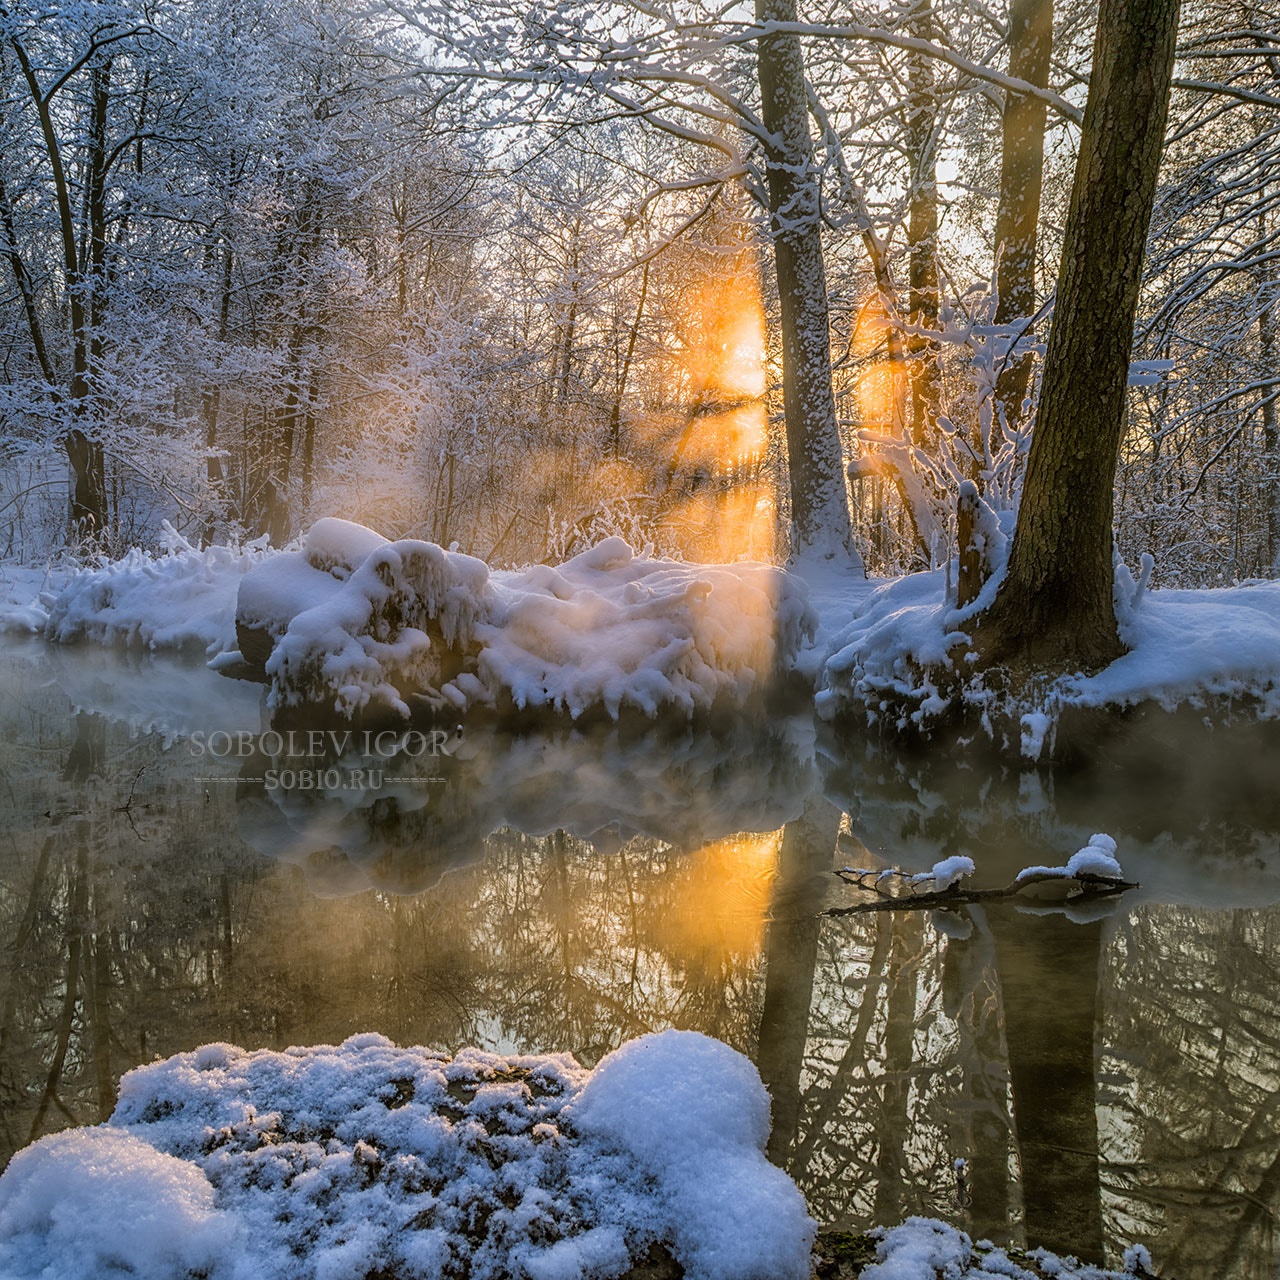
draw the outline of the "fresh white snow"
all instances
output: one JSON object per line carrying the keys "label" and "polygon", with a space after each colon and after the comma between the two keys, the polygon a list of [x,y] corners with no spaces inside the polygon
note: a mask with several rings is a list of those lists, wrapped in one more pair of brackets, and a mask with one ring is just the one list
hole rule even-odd
{"label": "fresh white snow", "polygon": [[[408,715],[414,697],[439,710],[508,701],[518,709],[547,707],[576,716],[599,706],[615,717],[624,706],[652,715],[664,707],[690,713],[708,708],[723,696],[741,703],[792,663],[816,625],[802,581],[775,567],[755,564],[693,565],[636,555],[622,539],[610,537],[558,567],[539,565],[520,571],[492,572],[479,560],[420,541],[380,542],[340,584],[305,551],[286,564],[271,559],[247,577],[240,598],[255,620],[267,618],[272,599],[307,604],[288,621],[267,665],[275,707],[326,701],[347,715],[372,707]],[[338,543],[342,531],[328,528],[325,540]]]}
{"label": "fresh white snow", "polygon": [[[1037,1273],[1020,1264],[1008,1251],[981,1240],[976,1246],[966,1233],[934,1219],[912,1217],[899,1225],[872,1233],[878,1236],[875,1261],[861,1271],[860,1280],[991,1280],[999,1275],[1014,1280],[1038,1280]],[[1051,1275],[1060,1280],[1117,1280],[1124,1276],[1151,1274],[1151,1260],[1145,1249],[1137,1245],[1125,1252],[1122,1271],[1113,1271],[1071,1258],[1062,1258],[1043,1249],[1032,1250],[1026,1256],[1037,1264],[1039,1275]]]}
{"label": "fresh white snow", "polygon": [[963,855],[953,855],[935,863],[929,871],[915,874],[911,878],[911,883],[921,885],[931,883],[933,892],[942,892],[975,872],[975,863],[970,857]]}
{"label": "fresh white snow", "polygon": [[218,1043],[134,1070],[122,1079],[118,1106],[107,1125],[55,1134],[18,1153],[0,1180],[0,1274],[8,1280],[79,1280],[119,1273],[164,1280],[191,1270],[214,1280],[356,1280],[381,1267],[406,1280],[464,1273],[476,1280],[577,1280],[618,1275],[657,1241],[666,1243],[691,1280],[806,1280],[815,1228],[798,1189],[764,1154],[770,1104],[755,1068],[737,1052],[698,1033],[669,1031],[630,1041],[587,1072],[567,1055],[506,1057],[467,1049],[452,1059],[422,1048],[399,1048],[375,1033],[351,1037],[341,1045],[251,1052]]}
{"label": "fresh white snow", "polygon": [[[259,547],[195,549],[170,530],[166,552],[136,551],[58,582],[58,574],[6,569],[0,628],[158,649],[202,648],[212,656],[234,654],[237,595],[241,621],[269,636],[273,706],[327,700],[347,715],[372,706],[407,715],[416,698],[440,712],[498,703],[581,714],[588,709],[698,712],[719,700],[744,701],[780,672],[795,672],[815,684],[818,711],[828,718],[855,707],[874,722],[882,713],[923,729],[944,712],[971,659],[971,620],[993,599],[1007,542],[1006,513],[991,513],[982,537],[996,570],[975,602],[962,611],[952,605],[946,568],[874,583],[850,566],[800,564],[795,572],[763,564],[695,565],[638,555],[620,538],[609,538],[560,566],[496,572],[477,559],[421,541],[389,542],[365,527],[336,519],[318,520],[293,549],[271,553]],[[1201,590],[1148,590],[1151,564],[1145,560],[1137,580],[1117,563],[1117,612],[1128,653],[1095,675],[1071,674],[1045,684],[1018,713],[1023,755],[1039,757],[1065,707],[1127,706],[1150,700],[1167,708],[1212,697],[1251,697],[1263,715],[1280,715],[1280,580]],[[988,697],[979,682],[969,682],[965,696],[981,708]]]}
{"label": "fresh white snow", "polygon": [[1070,857],[1064,866],[1029,866],[1022,869],[1016,878],[1020,882],[1031,878],[1054,877],[1064,880],[1094,876],[1119,880],[1124,878],[1124,872],[1119,862],[1115,857],[1116,843],[1113,838],[1104,833],[1096,833],[1090,837],[1089,843]]}
{"label": "fresh white snow", "polygon": [[[1150,700],[1168,709],[1209,697],[1252,697],[1263,715],[1280,715],[1280,581],[1253,582],[1230,588],[1187,590],[1149,590],[1125,572],[1117,577],[1124,591],[1117,593],[1120,634],[1130,651],[1095,675],[1070,674],[1044,686],[1034,705],[1021,714],[1021,749],[1029,758],[1038,758],[1060,712],[1067,707],[1126,707]],[[987,583],[977,601],[960,611],[947,598],[947,573],[940,569],[883,582],[854,610],[852,618],[832,640],[817,696],[818,711],[828,718],[857,706],[872,719],[891,712],[902,728],[910,724],[925,728],[951,705],[938,671],[964,678],[972,653],[971,621],[993,599],[995,578]],[[977,685],[967,694],[981,707],[983,692]]]}
{"label": "fresh white snow", "polygon": [[266,554],[257,543],[238,548],[216,545],[198,550],[170,528],[167,548],[156,555],[135,547],[119,560],[76,572],[49,600],[43,630],[48,639],[65,642],[87,639],[109,644],[122,644],[153,650],[198,650],[210,655],[235,647],[235,602],[241,580]]}

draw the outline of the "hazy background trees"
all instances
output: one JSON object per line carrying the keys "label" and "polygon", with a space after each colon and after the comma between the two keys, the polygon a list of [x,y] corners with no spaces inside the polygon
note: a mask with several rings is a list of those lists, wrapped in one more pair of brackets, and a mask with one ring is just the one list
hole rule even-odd
{"label": "hazy background trees", "polygon": [[[611,531],[673,555],[772,557],[790,549],[781,312],[768,217],[767,148],[751,24],[694,5],[593,14],[486,1],[450,15],[428,3],[371,15],[325,0],[6,2],[0,20],[0,552],[44,559],[90,535],[109,550],[155,541],[166,518],[193,539],[291,535],[317,513],[336,513],[509,563],[562,556]],[[964,0],[900,0],[890,5],[801,5],[793,27],[806,74],[816,224],[827,282],[832,386],[856,544],[873,573],[927,566],[953,551],[956,491],[972,479],[996,508],[1012,506],[1025,457],[1087,84],[1096,9],[1073,0],[977,6]],[[1280,110],[1280,15],[1264,4],[1187,2],[1183,10],[1171,114],[1144,279],[1116,506],[1120,547],[1129,558],[1152,550],[1164,583],[1210,583],[1272,573],[1280,547],[1280,448],[1276,430]]]}

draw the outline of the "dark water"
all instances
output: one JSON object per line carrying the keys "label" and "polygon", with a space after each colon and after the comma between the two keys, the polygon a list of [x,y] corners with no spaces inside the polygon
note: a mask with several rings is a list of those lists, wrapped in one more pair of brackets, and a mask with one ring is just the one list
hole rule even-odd
{"label": "dark water", "polygon": [[[703,1030],[753,1058],[774,1095],[772,1154],[792,1172],[819,1221],[862,1226],[924,1212],[984,1236],[1115,1261],[1126,1241],[1144,1241],[1165,1273],[1189,1278],[1275,1275],[1280,1164],[1280,828],[1264,754],[1223,763],[1224,736],[1161,744],[1163,766],[1140,777],[1107,772],[1059,782],[825,742],[806,719],[761,718],[699,734],[627,729],[504,736],[479,730],[448,740],[448,754],[328,759],[342,786],[268,789],[269,771],[306,762],[196,751],[190,735],[262,731],[260,691],[179,664],[10,643],[0,654],[0,950],[0,1164],[34,1136],[109,1116],[119,1076],[135,1064],[219,1039],[251,1047],[337,1041],[361,1029],[432,1047],[571,1052],[589,1063],[631,1036],[671,1026]],[[1061,862],[1098,830],[1110,832],[1136,889],[1091,920],[991,906],[935,917],[912,911],[820,919],[820,907],[853,899],[830,873],[839,865],[925,867],[953,852],[974,857],[982,886],[1004,884],[1021,865]],[[350,769],[369,766],[382,774],[352,786]],[[957,1187],[956,1158],[967,1160],[967,1185]]]}

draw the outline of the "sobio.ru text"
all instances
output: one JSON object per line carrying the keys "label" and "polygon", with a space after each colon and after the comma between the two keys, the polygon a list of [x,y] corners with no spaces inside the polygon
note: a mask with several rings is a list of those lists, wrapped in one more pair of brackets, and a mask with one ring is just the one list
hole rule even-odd
{"label": "sobio.ru text", "polygon": [[451,739],[445,730],[420,731],[374,731],[291,730],[286,732],[268,731],[264,733],[217,731],[207,734],[200,730],[191,735],[190,748],[193,755],[245,759],[259,755],[273,757],[340,757],[351,751],[388,758],[403,755],[414,757],[441,755]]}

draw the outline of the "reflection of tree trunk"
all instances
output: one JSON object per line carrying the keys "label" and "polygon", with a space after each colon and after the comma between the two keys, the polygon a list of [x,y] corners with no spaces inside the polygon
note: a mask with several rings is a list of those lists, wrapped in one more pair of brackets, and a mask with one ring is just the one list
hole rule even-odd
{"label": "reflection of tree trunk", "polygon": [[797,1181],[811,1159],[827,1127],[837,1115],[840,1102],[845,1097],[855,1070],[863,1066],[867,1060],[866,1046],[873,1019],[879,1006],[879,992],[889,976],[886,969],[892,932],[892,917],[886,914],[876,917],[876,938],[867,968],[867,975],[859,1006],[858,1015],[846,1048],[835,1071],[811,1093],[812,1104],[809,1124],[803,1140],[798,1143],[789,1171]]}
{"label": "reflection of tree trunk", "polygon": [[60,1100],[59,1090],[74,1027],[76,1009],[79,997],[87,903],[88,822],[78,822],[76,864],[69,895],[66,930],[67,952],[63,1001],[55,1035],[55,1044],[44,1086],[26,1142],[33,1142],[39,1135],[50,1105],[55,1105],[75,1123],[75,1117],[70,1115]]}
{"label": "reflection of tree trunk", "polygon": [[904,1177],[904,1148],[907,1131],[919,965],[923,947],[923,919],[918,913],[906,912],[894,915],[889,970],[889,987],[885,1029],[883,1091],[876,1125],[877,1181],[873,1216],[876,1223],[894,1223],[902,1216]]}
{"label": "reflection of tree trunk", "polygon": [[105,753],[105,720],[91,713],[77,712],[76,721],[76,739],[69,751],[62,775],[63,780],[80,785],[84,784],[91,777],[100,773]]}
{"label": "reflection of tree trunk", "polygon": [[969,1197],[968,1228],[974,1239],[989,1238],[999,1244],[1009,1244],[1009,1191],[1008,1178],[1009,1126],[1006,1113],[1007,1088],[1004,1079],[992,1070],[1005,1059],[1000,1018],[1000,990],[990,935],[982,926],[986,912],[975,906],[969,913],[979,927],[970,939],[948,941],[945,952],[944,989],[955,993],[959,1007],[954,1014],[963,1029],[961,1107],[955,1119],[955,1152],[965,1157]]}
{"label": "reflection of tree trunk", "polygon": [[1016,1136],[1021,1162],[1027,1245],[1075,1255],[1086,1261],[1103,1262],[1095,1072],[1095,1030],[1102,923],[1076,925],[1060,915],[1033,916],[993,910],[991,914],[1001,981]]}
{"label": "reflection of tree trunk", "polygon": [[105,1122],[114,1108],[115,1096],[115,1081],[111,1061],[109,1000],[110,982],[110,963],[106,953],[106,927],[102,917],[100,896],[94,893],[89,979],[92,984],[90,1007],[91,1015],[91,1049],[99,1120]]}
{"label": "reflection of tree trunk", "polygon": [[222,973],[224,980],[231,973],[234,957],[234,942],[231,905],[230,878],[224,869],[219,878],[219,913],[221,940],[220,944]]}
{"label": "reflection of tree trunk", "polygon": [[800,1082],[821,923],[817,915],[825,886],[819,877],[831,867],[842,814],[823,799],[811,799],[801,817],[785,826],[779,858],[779,875],[774,887],[771,921],[766,942],[766,976],[756,1064],[771,1095],[773,1124],[767,1154],[775,1163],[784,1164],[797,1138],[800,1112]]}

